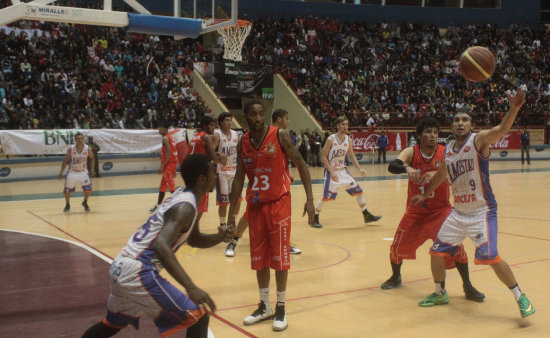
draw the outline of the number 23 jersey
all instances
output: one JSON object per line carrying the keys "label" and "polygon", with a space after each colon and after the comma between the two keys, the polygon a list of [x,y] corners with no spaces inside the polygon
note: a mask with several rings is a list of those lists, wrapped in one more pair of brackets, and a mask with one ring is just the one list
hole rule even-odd
{"label": "number 23 jersey", "polygon": [[278,135],[278,128],[270,126],[267,133],[258,148],[253,147],[250,138],[250,132],[245,133],[242,138],[241,149],[241,160],[243,163],[244,170],[249,180],[246,197],[247,203],[259,203],[277,200],[282,196],[290,192],[290,177],[288,169],[288,159],[280,145]]}

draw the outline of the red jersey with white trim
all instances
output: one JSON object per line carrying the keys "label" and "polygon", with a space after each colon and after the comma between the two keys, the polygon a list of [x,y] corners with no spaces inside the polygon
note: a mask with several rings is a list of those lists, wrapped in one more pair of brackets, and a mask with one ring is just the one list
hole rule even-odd
{"label": "red jersey with white trim", "polygon": [[[410,200],[414,195],[421,194],[428,188],[429,183],[422,185],[416,184],[409,180],[408,189],[407,206],[408,210],[420,213],[431,213],[433,209],[443,208],[447,208],[451,206],[449,199],[449,186],[446,180],[442,182],[440,186],[420,205],[411,205]],[[413,147],[414,151],[411,167],[419,171],[422,176],[427,172],[436,171],[444,164],[445,146],[438,144],[434,154],[430,157],[423,155],[420,150],[420,146],[416,145]]]}
{"label": "red jersey with white trim", "polygon": [[195,133],[195,134],[189,142],[189,154],[207,154],[207,151],[203,144],[203,137],[208,134],[204,131],[200,131],[202,132]]}
{"label": "red jersey with white trim", "polygon": [[277,200],[282,196],[290,192],[290,177],[288,167],[289,162],[287,156],[280,145],[278,135],[278,127],[269,126],[268,131],[258,149],[253,146],[250,139],[250,132],[245,133],[242,138],[241,149],[241,159],[244,169],[249,181],[247,191],[246,199],[248,203],[259,203]]}
{"label": "red jersey with white trim", "polygon": [[[177,164],[178,162],[178,154],[175,141],[171,135],[166,135],[166,137],[168,137],[170,145],[171,155],[169,159],[167,164]],[[161,151],[161,163],[163,163],[165,159],[166,155],[166,151],[167,151],[165,146],[163,143]]]}
{"label": "red jersey with white trim", "polygon": [[182,129],[174,129],[168,132],[168,135],[172,137],[173,138],[176,145],[177,152],[178,156],[178,162],[181,164],[186,157],[189,151],[187,141],[186,135],[186,131],[183,127]]}

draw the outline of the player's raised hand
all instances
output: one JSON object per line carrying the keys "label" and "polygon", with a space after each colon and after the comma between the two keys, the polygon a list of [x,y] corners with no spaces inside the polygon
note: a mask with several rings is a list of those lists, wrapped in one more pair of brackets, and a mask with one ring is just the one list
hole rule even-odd
{"label": "player's raised hand", "polygon": [[512,109],[513,108],[519,109],[525,102],[525,98],[526,94],[519,88],[517,88],[516,93],[516,94],[512,96],[511,93],[506,93],[508,100]]}
{"label": "player's raised hand", "polygon": [[195,288],[186,289],[188,297],[194,302],[197,306],[205,308],[207,307],[209,308],[211,312],[215,312],[216,308],[215,304],[208,294],[204,291],[197,287],[193,287]]}

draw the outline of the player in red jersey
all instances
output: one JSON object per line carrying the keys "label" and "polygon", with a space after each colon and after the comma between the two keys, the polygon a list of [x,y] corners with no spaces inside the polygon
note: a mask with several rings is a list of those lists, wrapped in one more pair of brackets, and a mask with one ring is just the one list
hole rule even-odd
{"label": "player in red jersey", "polygon": [[[392,268],[392,276],[381,285],[381,289],[390,289],[401,286],[401,276],[400,272],[403,259],[415,259],[417,249],[428,239],[434,241],[441,226],[451,210],[451,205],[449,201],[449,185],[445,183],[441,184],[422,205],[413,205],[409,204],[411,197],[422,193],[444,161],[445,146],[438,144],[439,125],[436,120],[429,118],[421,121],[416,128],[417,137],[421,144],[404,149],[395,160],[389,164],[388,170],[395,174],[407,173],[409,177],[407,201],[407,208],[396,231],[393,242],[390,247],[390,260]],[[445,264],[448,269],[456,267],[462,277],[464,290],[466,298],[478,302],[483,301],[485,295],[476,290],[472,285],[469,277],[467,256],[462,245],[455,255],[447,257]]]}
{"label": "player in red jersey", "polygon": [[[287,276],[290,265],[289,251],[290,243],[291,219],[290,176],[288,170],[289,159],[297,166],[307,197],[303,212],[308,214],[308,224],[313,223],[314,209],[310,175],[305,162],[291,141],[288,131],[265,124],[264,105],[258,101],[250,101],[243,108],[250,130],[241,137],[238,147],[237,171],[232,185],[231,200],[228,218],[228,226],[235,227],[235,210],[244,185],[245,173],[248,178],[248,185],[246,197],[248,208],[251,260],[252,269],[256,271],[260,295],[260,301],[258,309],[244,319],[244,325],[250,325],[273,318],[273,331],[283,331],[288,327],[285,309]],[[277,304],[274,316],[270,306],[269,298],[270,267],[275,270],[277,289]]]}
{"label": "player in red jersey", "polygon": [[[215,122],[213,118],[209,116],[204,116],[201,122],[201,130],[195,133],[189,142],[189,154],[204,154],[208,155],[207,146],[212,146],[209,144],[213,142],[212,135],[214,132],[216,126]],[[202,199],[199,204],[198,209],[199,215],[197,221],[200,219],[203,213],[208,211],[208,206],[209,194],[207,193]],[[213,158],[213,161],[217,163],[221,163],[222,159],[221,157],[216,159]]]}
{"label": "player in red jersey", "polygon": [[170,126],[170,122],[164,121],[158,128],[159,134],[162,135],[161,164],[157,174],[162,174],[162,178],[160,183],[157,204],[148,211],[153,214],[158,208],[164,199],[166,191],[169,190],[172,194],[176,189],[174,178],[176,175],[176,169],[178,161],[178,155],[175,141],[171,135],[168,135],[168,129]]}
{"label": "player in red jersey", "polygon": [[[235,249],[238,243],[238,241],[242,236],[244,232],[248,227],[249,225],[247,212],[246,211],[242,218],[238,222],[235,235],[232,241],[227,244],[225,252],[225,257],[234,257],[235,253]],[[289,123],[288,112],[282,109],[275,109],[272,114],[272,125],[279,128],[287,129]],[[292,245],[290,247],[290,254],[301,254],[302,250]],[[291,180],[292,184],[294,181],[292,176],[290,176]]]}

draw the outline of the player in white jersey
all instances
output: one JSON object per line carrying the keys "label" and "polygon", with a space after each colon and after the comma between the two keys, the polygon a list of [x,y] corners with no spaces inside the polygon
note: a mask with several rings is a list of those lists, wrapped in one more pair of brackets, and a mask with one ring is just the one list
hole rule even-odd
{"label": "player in white jersey", "polygon": [[319,221],[319,215],[323,207],[324,202],[335,200],[339,189],[341,186],[345,187],[347,193],[352,196],[355,196],[362,211],[365,223],[378,221],[381,217],[372,215],[367,209],[363,191],[355,179],[348,171],[344,160],[347,154],[353,164],[360,172],[362,176],[366,176],[365,170],[360,167],[353,150],[352,140],[348,135],[348,129],[349,121],[345,115],[343,115],[337,118],[337,124],[338,132],[329,136],[323,149],[322,160],[325,167],[323,196],[316,205],[315,212],[314,221],[311,226],[317,228],[323,228]]}
{"label": "player in white jersey", "polygon": [[[105,319],[90,327],[82,336],[86,338],[110,337],[130,324],[137,329],[140,317],[145,314],[153,319],[161,335],[166,337],[186,328],[187,337],[207,337],[209,317],[206,308],[213,312],[216,308],[214,302],[206,292],[197,287],[175,257],[175,251],[185,242],[194,247],[208,248],[231,238],[234,228],[224,230],[219,228],[217,234],[204,234],[200,232],[197,216],[197,202],[208,192],[213,190],[216,181],[214,165],[208,156],[201,154],[195,154],[187,157],[181,165],[181,171],[186,187],[177,189],[130,238],[126,245],[113,261],[109,272],[111,289],[107,305],[107,314]],[[186,295],[159,274],[161,268],[166,268],[167,272],[186,289]]]}
{"label": "player in white jersey", "polygon": [[89,147],[84,141],[84,135],[77,133],[75,136],[75,140],[76,144],[68,148],[57,179],[62,179],[63,173],[68,164],[69,168],[65,181],[64,189],[63,193],[65,197],[66,205],[63,211],[68,213],[70,210],[70,194],[75,191],[76,184],[80,184],[84,193],[84,198],[82,205],[86,211],[90,211],[87,201],[92,191],[92,184],[91,177],[94,173],[92,168],[90,168],[90,173],[87,167],[87,162],[89,158],[91,163],[93,163],[94,157],[93,153]]}
{"label": "player in white jersey", "polygon": [[226,112],[222,112],[218,117],[218,123],[221,129],[216,129],[212,136],[212,142],[206,145],[207,151],[211,158],[221,155],[222,161],[216,165],[217,180],[216,187],[216,203],[218,206],[218,213],[221,227],[226,226],[227,207],[229,204],[232,183],[235,175],[237,162],[237,146],[239,139],[237,132],[231,129],[232,121],[232,117],[230,113]]}
{"label": "player in white jersey", "polygon": [[453,255],[466,237],[470,238],[476,246],[475,263],[490,265],[498,277],[512,292],[519,306],[522,318],[532,315],[535,311],[525,294],[520,289],[513,273],[509,266],[499,255],[497,247],[497,204],[490,185],[489,176],[489,167],[490,145],[496,142],[510,130],[519,111],[525,101],[525,93],[518,88],[516,95],[507,94],[510,108],[499,125],[491,129],[472,133],[472,118],[467,113],[459,113],[454,116],[452,124],[453,140],[447,145],[445,153],[445,165],[440,167],[426,191],[412,198],[411,203],[416,205],[422,203],[448,176],[454,196],[454,207],[444,222],[430,251],[432,272],[435,284],[435,292],[428,296],[419,303],[420,306],[430,306],[449,303],[449,296],[444,288],[445,274],[444,256]]}

